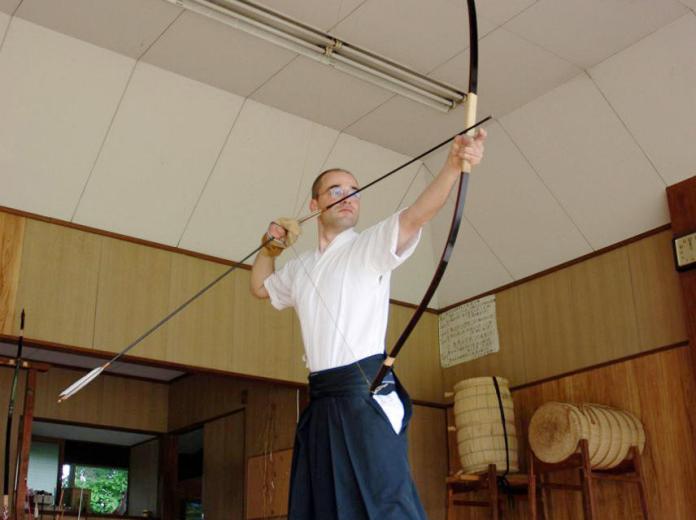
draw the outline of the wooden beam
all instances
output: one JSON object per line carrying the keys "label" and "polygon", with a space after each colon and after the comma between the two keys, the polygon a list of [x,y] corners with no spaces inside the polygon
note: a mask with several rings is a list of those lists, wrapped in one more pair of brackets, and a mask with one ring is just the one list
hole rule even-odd
{"label": "wooden beam", "polygon": [[[673,236],[677,237],[691,232],[696,231],[696,175],[681,182],[666,188],[672,226]],[[683,297],[688,338],[691,346],[692,359],[696,371],[696,268],[678,273]]]}
{"label": "wooden beam", "polygon": [[[51,368],[50,364],[38,362],[29,361],[22,359],[20,365],[20,369],[35,370],[42,372],[47,372]],[[14,358],[0,357],[0,367],[4,366],[14,368],[16,364],[16,360]]]}

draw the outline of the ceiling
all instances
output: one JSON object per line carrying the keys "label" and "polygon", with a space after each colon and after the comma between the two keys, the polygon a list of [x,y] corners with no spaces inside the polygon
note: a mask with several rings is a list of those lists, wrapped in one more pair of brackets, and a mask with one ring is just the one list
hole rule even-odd
{"label": "ceiling", "polygon": [[[462,129],[462,109],[443,114],[162,0],[23,0],[0,0],[0,205],[238,261],[257,245],[259,234],[273,217],[305,213],[308,187],[318,171],[331,165],[351,169],[363,184]],[[485,161],[472,175],[463,226],[452,261],[432,306],[443,307],[544,270],[668,223],[665,187],[696,174],[696,0],[480,0],[480,55],[479,114],[493,114]],[[467,44],[465,0],[258,0],[263,4],[466,91]],[[364,195],[361,225],[365,227],[411,201],[442,165],[444,151],[429,156]],[[418,253],[394,275],[392,297],[413,303],[421,298],[440,253],[450,218],[449,207],[425,231]],[[315,240],[311,226],[299,245],[311,248]]]}
{"label": "ceiling", "polygon": [[[104,364],[105,360],[91,356],[65,352],[51,348],[43,348],[24,346],[22,352],[22,360],[41,362],[58,366],[78,368],[89,370],[93,369]],[[186,373],[181,371],[143,364],[120,361],[115,361],[104,372],[108,374],[119,375],[130,377],[143,378],[153,381],[170,382]],[[0,341],[0,356],[15,358],[17,353],[17,345]],[[81,375],[76,375],[74,379],[78,379]]]}
{"label": "ceiling", "polygon": [[51,438],[116,445],[125,446],[133,446],[156,438],[156,436],[152,435],[121,430],[102,428],[96,428],[66,424],[59,423],[48,421],[34,420],[32,423],[32,435]]}

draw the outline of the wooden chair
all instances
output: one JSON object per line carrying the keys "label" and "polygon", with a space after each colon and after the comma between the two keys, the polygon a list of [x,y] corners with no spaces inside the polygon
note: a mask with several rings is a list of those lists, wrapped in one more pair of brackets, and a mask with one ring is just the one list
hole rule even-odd
{"label": "wooden chair", "polygon": [[[504,501],[507,495],[500,490],[498,482],[496,466],[492,463],[485,474],[458,474],[448,477],[446,481],[448,502],[447,507],[447,520],[456,520],[456,512],[455,507],[460,506],[491,508],[491,519],[500,520],[504,507]],[[513,495],[526,497],[529,490],[535,488],[529,488],[528,475],[517,473],[506,476],[510,486],[510,490]],[[465,495],[476,492],[486,492],[486,499],[468,499]]]}
{"label": "wooden chair", "polygon": [[[530,489],[539,488],[541,495],[543,508],[542,513],[545,519],[548,515],[547,509],[550,505],[550,491],[556,489],[580,491],[582,495],[584,518],[588,520],[597,520],[596,495],[595,485],[598,480],[609,480],[636,484],[638,488],[642,515],[645,520],[649,519],[640,454],[636,447],[631,447],[629,451],[630,456],[614,468],[606,470],[591,469],[587,439],[581,439],[576,452],[565,460],[554,464],[545,463],[541,461],[529,450],[528,476]],[[554,472],[578,469],[580,484],[555,483],[546,481],[546,477]],[[537,520],[537,507],[536,500],[530,500],[530,515],[532,520]]]}

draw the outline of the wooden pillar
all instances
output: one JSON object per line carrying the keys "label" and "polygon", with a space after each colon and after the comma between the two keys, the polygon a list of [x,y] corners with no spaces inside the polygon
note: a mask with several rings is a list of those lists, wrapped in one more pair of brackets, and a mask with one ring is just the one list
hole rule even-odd
{"label": "wooden pillar", "polygon": [[[34,400],[37,378],[37,370],[32,368],[28,370],[25,388],[25,393],[22,420],[20,430],[20,437],[18,455],[19,456],[18,467],[17,487],[14,498],[15,502],[14,512],[17,520],[24,520],[25,516],[24,506],[27,493],[27,478],[31,443],[32,427],[34,412]],[[31,512],[29,516],[31,519]]]}
{"label": "wooden pillar", "polygon": [[[675,237],[696,231],[696,175],[681,182],[667,188],[667,195],[670,213],[673,236]],[[684,303],[687,332],[694,369],[696,375],[696,269],[690,269],[679,273],[679,277]]]}
{"label": "wooden pillar", "polygon": [[160,451],[159,464],[160,468],[159,487],[159,516],[164,520],[176,520],[179,516],[177,494],[178,468],[176,435],[170,434],[165,434],[160,437]]}

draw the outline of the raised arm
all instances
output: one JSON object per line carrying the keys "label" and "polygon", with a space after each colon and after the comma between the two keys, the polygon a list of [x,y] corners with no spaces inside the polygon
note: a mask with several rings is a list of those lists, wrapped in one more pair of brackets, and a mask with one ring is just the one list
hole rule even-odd
{"label": "raised arm", "polygon": [[401,213],[399,219],[399,235],[397,249],[397,254],[401,254],[421,227],[431,220],[445,204],[450,192],[457,181],[461,170],[462,160],[466,160],[472,165],[478,165],[483,158],[484,144],[487,134],[484,129],[479,129],[476,135],[473,139],[467,136],[457,136],[453,141],[445,163],[436,177],[424,190],[413,204]]}

